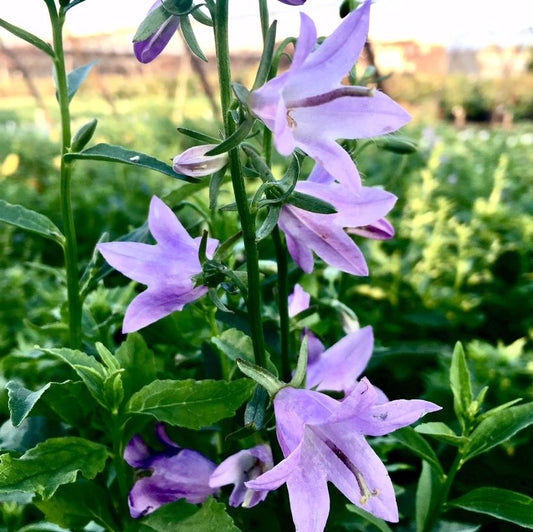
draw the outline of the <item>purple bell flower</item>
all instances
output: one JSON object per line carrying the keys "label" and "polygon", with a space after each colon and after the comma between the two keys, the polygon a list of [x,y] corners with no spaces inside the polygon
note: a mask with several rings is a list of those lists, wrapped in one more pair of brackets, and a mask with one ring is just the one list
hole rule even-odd
{"label": "purple bell flower", "polygon": [[138,469],[151,471],[151,476],[145,476],[136,481],[130,492],[128,500],[131,516],[135,518],[139,518],[154,511],[163,505],[181,499],[193,504],[198,504],[203,502],[218,490],[209,486],[209,477],[216,468],[216,464],[200,453],[190,449],[184,449],[173,442],[167,435],[163,425],[159,423],[156,427],[156,434],[160,442],[164,445],[165,449],[158,452],[148,447],[144,441],[139,435],[135,435],[126,446],[124,457],[125,461],[131,466]]}
{"label": "purple bell flower", "polygon": [[347,187],[358,190],[362,184],[355,165],[348,153],[335,141],[340,138],[351,139],[366,138],[385,134],[400,128],[410,120],[410,115],[385,94],[364,87],[348,86],[341,83],[359,56],[367,37],[369,20],[370,0],[350,14],[341,23],[335,31],[317,47],[317,33],[313,21],[305,14],[301,13],[301,29],[290,69],[266,83],[251,94],[251,109],[275,135],[275,146],[281,155],[289,155],[297,146],[309,155],[337,180]]}
{"label": "purple bell flower", "polygon": [[278,0],[281,2],[288,5],[295,6],[302,5],[307,1],[305,0]]}
{"label": "purple bell flower", "polygon": [[[180,23],[179,16],[169,15],[168,17],[150,37],[142,41],[134,42],[133,47],[135,56],[140,63],[148,63],[154,60],[164,49],[178,28]],[[161,0],[157,0],[150,9],[148,15],[163,4]]]}
{"label": "purple bell flower", "polygon": [[246,487],[258,490],[274,490],[286,482],[289,494],[291,510],[296,529],[307,532],[320,532],[324,530],[329,513],[329,497],[327,483],[331,482],[353,503],[376,516],[391,522],[398,522],[398,513],[393,486],[385,466],[367,442],[364,435],[382,436],[414,422],[427,413],[441,409],[437,405],[421,400],[398,400],[378,404],[379,395],[367,379],[363,378],[343,401],[338,401],[319,392],[288,387],[282,388],[274,398],[277,436],[285,459],[258,478],[246,483]]}
{"label": "purple bell flower", "polygon": [[271,449],[268,445],[262,444],[249,449],[240,451],[224,460],[216,469],[212,474],[209,481],[209,485],[213,488],[217,488],[229,484],[233,484],[234,488],[229,499],[229,504],[234,507],[241,506],[247,508],[251,508],[264,500],[268,494],[268,490],[254,490],[245,486],[245,482],[256,478],[273,467],[273,461]]}
{"label": "purple bell flower", "polygon": [[[187,232],[170,208],[154,195],[151,200],[148,220],[150,231],[157,241],[156,245],[131,242],[114,242],[98,244],[97,248],[109,264],[129,278],[148,286],[147,290],[138,295],[131,303],[127,309],[123,325],[123,333],[136,331],[176,311],[183,309],[184,305],[202,297],[209,289],[205,286],[195,286],[193,277],[203,271],[198,256],[201,238],[192,238]],[[210,259],[218,243],[217,239],[208,238],[206,253]]]}

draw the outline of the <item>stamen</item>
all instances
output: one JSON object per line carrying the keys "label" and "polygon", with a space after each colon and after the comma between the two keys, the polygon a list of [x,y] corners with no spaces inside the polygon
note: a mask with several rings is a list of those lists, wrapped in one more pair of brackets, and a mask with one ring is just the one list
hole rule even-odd
{"label": "stamen", "polygon": [[286,102],[287,108],[312,107],[322,105],[342,97],[372,97],[374,94],[374,89],[365,87],[351,86],[343,86],[329,92],[305,98],[292,102]]}
{"label": "stamen", "polygon": [[293,109],[288,109],[286,113],[287,122],[290,129],[295,129],[297,126],[297,124],[293,117],[290,114],[292,110]]}

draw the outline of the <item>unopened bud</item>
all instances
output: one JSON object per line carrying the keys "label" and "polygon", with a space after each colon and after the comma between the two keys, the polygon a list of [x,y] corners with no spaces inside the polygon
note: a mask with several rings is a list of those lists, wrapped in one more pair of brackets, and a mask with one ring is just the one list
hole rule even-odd
{"label": "unopened bud", "polygon": [[175,157],[173,161],[173,167],[176,172],[192,177],[201,177],[209,175],[223,168],[228,163],[228,155],[225,153],[213,156],[207,156],[204,154],[218,146],[214,144],[209,144],[193,147],[188,149],[181,154]]}
{"label": "unopened bud", "polygon": [[92,119],[92,120],[83,125],[74,135],[72,140],[71,147],[71,152],[78,152],[82,150],[87,144],[91,139],[95,131],[97,124],[97,119]]}
{"label": "unopened bud", "polygon": [[415,153],[418,149],[417,143],[408,138],[403,137],[395,135],[389,135],[383,137],[378,140],[377,144],[379,148],[396,153],[401,154],[410,154]]}

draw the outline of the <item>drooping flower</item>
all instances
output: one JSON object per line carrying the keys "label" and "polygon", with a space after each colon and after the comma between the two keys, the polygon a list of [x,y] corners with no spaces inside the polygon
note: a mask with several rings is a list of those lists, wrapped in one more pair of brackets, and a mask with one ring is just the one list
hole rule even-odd
{"label": "drooping flower", "polygon": [[234,488],[229,499],[229,505],[235,507],[240,506],[251,508],[264,500],[268,494],[268,490],[254,490],[245,486],[245,482],[256,478],[273,467],[273,461],[271,449],[268,445],[262,444],[249,449],[240,451],[224,460],[216,469],[212,474],[209,481],[209,485],[213,488],[218,488],[225,485],[233,484]]}
{"label": "drooping flower", "polygon": [[271,470],[252,481],[245,483],[248,488],[274,490],[285,482],[288,488],[292,515],[297,531],[320,532],[325,528],[329,512],[329,497],[327,483],[331,482],[353,503],[376,516],[392,522],[398,521],[398,513],[393,486],[385,466],[365,439],[365,435],[378,436],[387,434],[414,422],[427,413],[440,409],[436,404],[420,400],[399,400],[377,404],[378,394],[367,379],[363,378],[343,401],[338,401],[319,392],[288,387],[281,389],[274,398],[277,437],[285,458]]}
{"label": "drooping flower", "polygon": [[[114,242],[98,244],[97,247],[109,264],[129,278],[148,286],[147,290],[138,295],[131,303],[127,309],[123,325],[123,333],[133,332],[159,320],[175,311],[181,310],[187,304],[203,296],[209,290],[204,286],[195,286],[192,278],[202,271],[198,253],[201,239],[190,236],[170,208],[157,197],[152,196],[148,220],[150,230],[157,242],[157,245],[129,242]],[[218,243],[216,239],[208,238],[206,254],[211,257]]]}
{"label": "drooping flower", "polygon": [[383,93],[362,87],[342,85],[341,81],[356,61],[365,43],[368,31],[370,0],[358,9],[350,13],[333,33],[316,49],[317,33],[313,21],[302,12],[300,33],[290,69],[270,81],[251,94],[251,110],[274,132],[276,149],[283,155],[288,155],[297,147],[301,148],[341,183],[356,190],[361,186],[359,174],[350,156],[335,140],[342,138],[349,139],[373,137],[391,132],[405,125],[410,119],[409,114]]}
{"label": "drooping flower", "polygon": [[165,446],[163,451],[155,451],[147,446],[141,436],[135,435],[126,446],[124,457],[125,461],[132,467],[143,470],[151,471],[151,476],[145,476],[136,481],[130,492],[128,500],[131,516],[137,519],[152,512],[165,504],[180,499],[184,499],[193,504],[198,504],[203,502],[218,489],[209,486],[209,477],[216,468],[216,464],[200,453],[190,449],[184,449],[176,444],[168,437],[162,424],[156,424],[156,434],[159,440]]}
{"label": "drooping flower", "polygon": [[[367,228],[387,224],[393,235],[392,226],[382,219],[391,209],[396,201],[396,196],[378,188],[362,187],[357,195],[337,182],[327,184],[308,180],[299,181],[296,186],[297,191],[325,200],[338,210],[333,214],[322,214],[310,212],[287,204],[283,206],[279,219],[279,227],[285,234],[289,252],[294,260],[304,272],[309,273],[313,270],[314,264],[313,252],[328,264],[350,274],[363,276],[368,275],[368,269],[362,253],[356,244],[345,232],[345,228],[359,228],[365,236],[373,236],[373,232]],[[383,237],[384,230],[378,235]]]}
{"label": "drooping flower", "polygon": [[182,153],[173,159],[173,167],[176,172],[193,177],[201,177],[209,175],[223,168],[228,163],[228,157],[227,153],[220,154],[215,156],[207,156],[204,154],[217,146],[214,144],[195,146],[186,150]]}
{"label": "drooping flower", "polygon": [[[137,60],[142,63],[148,63],[154,60],[164,49],[178,28],[180,23],[180,17],[169,14],[162,24],[158,27],[156,31],[145,40],[134,42],[133,49]],[[156,0],[148,12],[147,16],[162,5],[162,0]]]}

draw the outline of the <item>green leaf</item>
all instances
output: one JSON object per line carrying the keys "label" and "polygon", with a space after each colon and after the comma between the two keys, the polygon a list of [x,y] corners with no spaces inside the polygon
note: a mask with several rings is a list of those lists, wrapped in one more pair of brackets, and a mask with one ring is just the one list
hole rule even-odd
{"label": "green leaf", "polygon": [[260,228],[256,232],[256,242],[259,242],[265,238],[269,236],[276,226],[278,222],[281,211],[282,206],[278,204],[279,205],[271,205],[265,218]]}
{"label": "green leaf", "polygon": [[478,417],[478,421],[480,422],[487,418],[491,417],[491,416],[512,406],[522,401],[522,398],[518,398],[513,400],[512,400],[503,404],[488,410]]}
{"label": "green leaf", "polygon": [[235,526],[230,516],[226,514],[225,505],[221,503],[216,502],[213,498],[209,498],[199,509],[196,505],[189,504],[182,500],[169,504],[164,505],[153,513],[143,519],[140,527],[139,532],[167,532],[174,530],[181,532],[239,532],[239,528]]}
{"label": "green leaf", "polygon": [[258,69],[252,90],[257,89],[266,83],[271,68],[276,38],[277,21],[274,21],[271,25],[265,37],[262,55],[260,61]]}
{"label": "green leaf", "polygon": [[68,4],[64,9],[65,14],[68,10],[85,1],[86,0],[74,0]]}
{"label": "green leaf", "polygon": [[469,425],[471,420],[469,413],[469,409],[473,399],[470,375],[466,362],[464,351],[460,342],[457,342],[453,351],[450,373],[450,383],[454,399],[454,410],[464,432]]}
{"label": "green leaf", "polygon": [[72,484],[59,487],[52,498],[45,500],[34,500],[34,504],[43,512],[48,520],[67,529],[81,530],[88,522],[92,520],[110,530],[119,530],[119,526],[114,521],[109,508],[110,498],[108,492],[95,482],[80,479]]}
{"label": "green leaf", "polygon": [[244,425],[258,431],[262,429],[265,425],[267,404],[269,399],[268,392],[262,386],[256,385],[251,399],[246,406],[244,417]]}
{"label": "green leaf", "polygon": [[78,152],[86,146],[93,136],[97,126],[98,120],[94,118],[82,126],[77,130],[73,136],[71,146],[71,151]]}
{"label": "green leaf", "polygon": [[31,33],[0,18],[0,27],[2,27],[16,36],[36,47],[48,55],[53,59],[55,59],[55,53],[52,47],[44,41],[38,37]]}
{"label": "green leaf", "polygon": [[34,233],[54,241],[63,246],[64,244],[64,237],[58,227],[48,218],[44,215],[28,209],[20,205],[14,205],[0,199],[0,221],[4,222]]}
{"label": "green leaf", "polygon": [[180,16],[180,22],[183,36],[189,48],[193,53],[195,55],[203,61],[207,62],[207,58],[201,49],[199,45],[195,35],[189,18],[185,15],[186,16]]}
{"label": "green leaf", "polygon": [[322,214],[333,214],[338,211],[329,203],[316,197],[295,191],[288,197],[287,203],[304,210],[311,212]]}
{"label": "green leaf", "polygon": [[120,163],[150,169],[180,180],[196,183],[196,179],[175,172],[171,166],[155,158],[140,152],[126,149],[120,146],[112,145],[101,143],[80,152],[66,154],[63,159],[70,161],[78,159],[87,160],[95,160]]}
{"label": "green leaf", "polygon": [[351,504],[346,505],[346,509],[350,512],[358,515],[373,525],[381,532],[392,532],[392,529],[387,525],[385,521],[374,516],[368,512],[358,506]]}
{"label": "green leaf", "polygon": [[108,457],[108,452],[106,446],[76,437],[67,437],[63,438],[51,438],[31,449],[19,458],[14,458],[8,454],[0,455],[0,493],[16,491],[40,494],[44,500],[50,498],[61,485],[74,482],[79,472],[85,477],[91,479],[104,469],[105,463]]}
{"label": "green leaf", "polygon": [[428,517],[432,516],[436,510],[442,485],[429,463],[423,460],[421,473],[417,487],[416,494],[416,523],[417,531],[422,532]]}
{"label": "green leaf", "polygon": [[158,30],[160,26],[166,22],[170,15],[162,6],[159,6],[146,16],[138,28],[133,38],[133,42],[137,42],[146,40]]}
{"label": "green leaf", "polygon": [[191,11],[191,15],[200,23],[210,27],[214,26],[212,20],[210,16],[201,11],[200,7],[202,6],[198,5],[198,9],[195,9]]}
{"label": "green leaf", "polygon": [[463,460],[465,461],[485,452],[509,439],[515,434],[533,423],[533,402],[512,407],[494,414],[490,417],[485,419],[475,428],[463,449]]}
{"label": "green leaf", "polygon": [[437,456],[427,441],[410,427],[404,427],[392,433],[391,436],[411,450],[415,454],[424,460],[428,462],[439,476],[439,478],[444,478],[444,472]]}
{"label": "green leaf", "polygon": [[138,391],[144,386],[155,380],[156,376],[156,363],[153,351],[148,348],[142,336],[137,333],[128,334],[126,341],[122,343],[115,353],[116,358],[121,368],[125,370],[122,376],[125,396],[128,398],[134,393]]}
{"label": "green leaf", "polygon": [[61,383],[51,383],[50,387],[36,406],[34,413],[45,415],[49,418],[51,413],[67,424],[76,427],[84,426],[88,422],[88,418],[94,410],[95,404],[86,386],[83,382],[78,381],[74,382],[69,380]]}
{"label": "green leaf", "polygon": [[248,117],[245,121],[241,123],[235,132],[229,137],[205,154],[207,156],[212,156],[221,154],[227,152],[236,147],[239,146],[242,141],[245,140],[249,133],[252,128],[255,121],[252,117]]}
{"label": "green leaf", "polygon": [[397,135],[386,135],[377,140],[377,146],[382,149],[395,153],[402,154],[412,154],[418,152],[418,147],[415,141],[409,138]]}
{"label": "green leaf", "polygon": [[34,393],[27,389],[18,381],[9,381],[6,385],[8,392],[9,401],[8,402],[12,422],[15,427],[19,425],[28,415],[46,390],[50,387],[51,383],[48,383]]}
{"label": "green leaf", "polygon": [[234,361],[238,358],[247,359],[245,360],[254,361],[254,356],[253,347],[251,338],[243,332],[233,328],[225,331],[217,337],[212,337],[211,341],[220,351],[223,354]]}
{"label": "green leaf", "polygon": [[164,380],[157,380],[149,384],[133,395],[126,408],[126,413],[151,415],[159,421],[166,422],[170,424],[193,429],[198,429],[216,422],[224,418],[231,417],[235,412],[251,395],[254,385],[253,381],[245,378],[230,382],[206,380],[197,382],[191,379],[182,381]]}
{"label": "green leaf", "polygon": [[453,430],[444,423],[440,422],[428,422],[416,426],[414,430],[418,433],[430,436],[439,441],[456,446],[462,446],[467,440],[467,438],[462,436],[458,436]]}
{"label": "green leaf", "polygon": [[178,127],[177,131],[182,134],[190,137],[203,143],[210,144],[218,144],[220,141],[220,139],[188,128]]}
{"label": "green leaf", "polygon": [[533,498],[526,495],[509,490],[489,487],[484,487],[475,489],[463,496],[448,502],[446,506],[456,507],[471,511],[489,515],[521,526],[526,528],[533,529]]}
{"label": "green leaf", "polygon": [[93,67],[99,60],[95,60],[87,64],[79,67],[75,69],[67,75],[68,95],[69,102],[71,101],[81,85],[88,75],[90,71]]}

